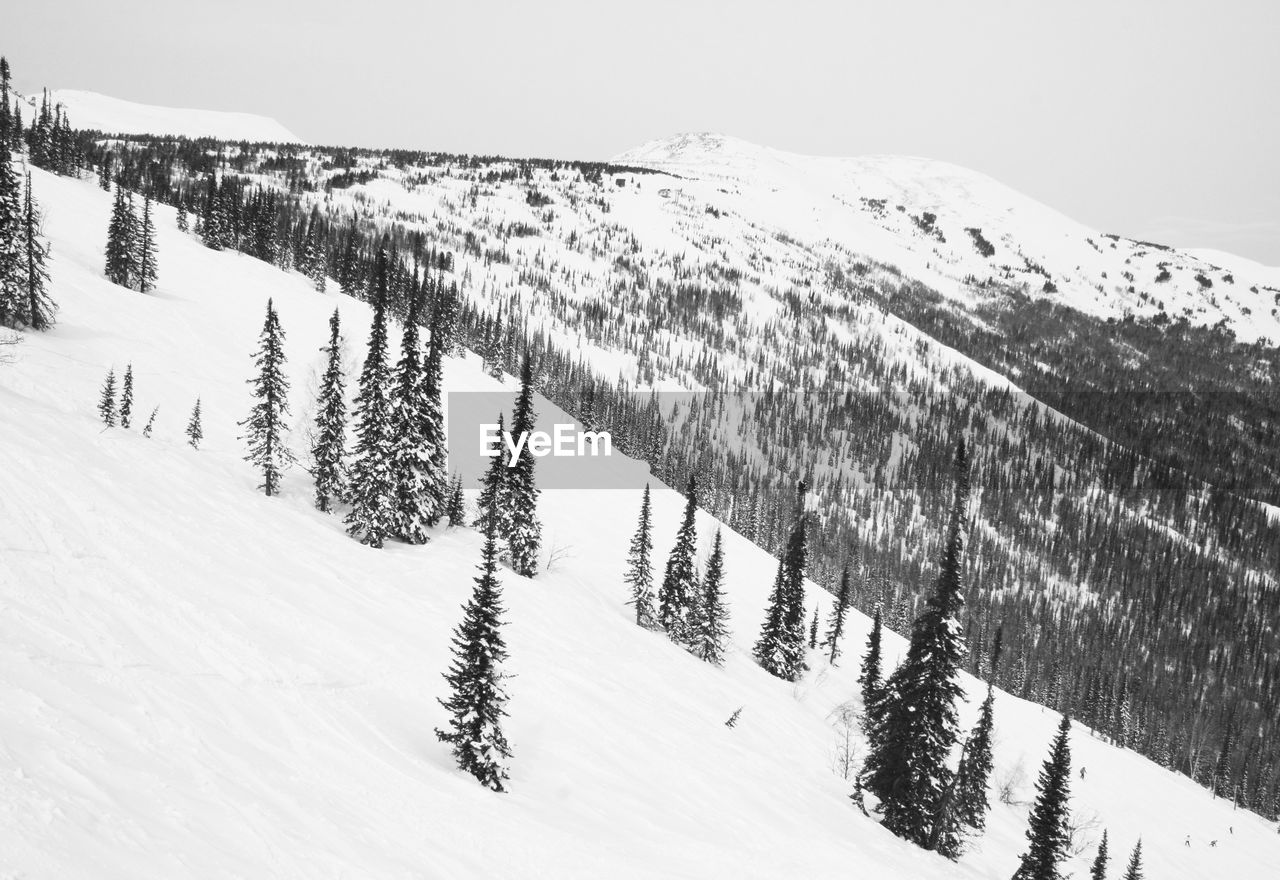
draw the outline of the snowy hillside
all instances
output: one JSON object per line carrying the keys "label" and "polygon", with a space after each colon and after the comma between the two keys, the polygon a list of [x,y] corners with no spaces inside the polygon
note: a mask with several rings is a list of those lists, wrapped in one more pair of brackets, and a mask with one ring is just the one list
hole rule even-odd
{"label": "snowy hillside", "polygon": [[[97,130],[112,134],[162,134],[191,137],[214,137],[230,141],[275,142],[299,143],[300,139],[274,119],[247,113],[161,107],[124,100],[84,90],[57,89],[50,92],[51,102],[63,105],[76,128]],[[24,114],[29,119],[33,118],[31,111],[39,108],[40,96],[25,98]]]}
{"label": "snowy hillside", "polygon": [[1101,316],[1165,314],[1207,326],[1223,321],[1243,340],[1280,339],[1280,269],[1220,252],[1180,250],[1091,230],[983,175],[945,162],[909,157],[818,158],[786,153],[719,134],[682,134],[649,143],[614,157],[614,162],[664,170],[687,179],[714,184],[721,194],[717,206],[740,214],[764,228],[780,230],[814,246],[832,246],[892,264],[964,303],[974,299],[973,283],[988,279],[1025,286],[1028,291]]}
{"label": "snowy hillside", "polygon": [[[314,511],[306,472],[290,470],[279,499],[258,495],[235,426],[249,408],[250,355],[270,296],[287,331],[295,415],[306,411],[331,309],[341,306],[346,340],[359,358],[369,307],[347,296],[315,294],[307,280],[232,251],[215,252],[175,230],[172,208],[159,207],[160,288],[149,297],[106,283],[100,270],[111,197],[92,185],[34,171],[36,194],[46,210],[59,324],[51,333],[27,335],[14,363],[0,366],[0,447],[7,462],[0,510],[0,877],[121,878],[245,877],[614,878],[1008,878],[1018,861],[1032,785],[1058,719],[1055,713],[1000,693],[996,701],[996,781],[1015,776],[1013,806],[994,801],[986,835],[956,865],[894,838],[851,806],[840,760],[868,620],[855,614],[838,669],[821,661],[794,687],[770,677],[749,659],[775,568],[768,554],[726,532],[727,593],[735,644],[724,669],[714,669],[631,622],[622,578],[624,553],[639,507],[638,493],[546,491],[540,508],[547,545],[563,551],[551,569],[531,581],[503,572],[510,654],[511,792],[496,796],[457,771],[431,729],[440,723],[450,636],[479,560],[480,538],[470,529],[440,530],[428,546],[370,550],[345,537],[339,520]],[[1280,840],[1272,824],[1076,727],[1072,808],[1085,827],[1071,870],[1080,877],[1105,826],[1118,862],[1141,835],[1148,877],[1173,880],[1222,876],[1261,880],[1280,872]],[[138,413],[160,406],[154,438],[99,424],[93,410],[101,380],[133,364]],[[655,494],[655,554],[662,559],[676,530],[682,498],[665,489]],[[446,363],[446,390],[497,388],[471,356]],[[195,452],[181,431],[197,395],[203,403],[206,444]],[[964,727],[971,725],[982,689],[968,678]],[[702,514],[698,528],[704,554],[716,523]],[[829,598],[810,584],[809,600],[826,610]],[[740,706],[742,720],[731,730],[723,722]]]}

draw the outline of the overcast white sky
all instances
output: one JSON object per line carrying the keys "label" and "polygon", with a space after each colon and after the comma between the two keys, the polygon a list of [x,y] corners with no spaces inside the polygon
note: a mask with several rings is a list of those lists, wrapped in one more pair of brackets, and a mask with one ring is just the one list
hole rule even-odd
{"label": "overcast white sky", "polygon": [[1102,231],[1190,246],[1217,247],[1280,266],[1280,3],[1095,0],[947,2],[912,0],[765,3],[654,0],[646,3],[381,0],[250,0],[49,0],[14,3],[1,12],[0,51],[10,58],[18,88],[77,87],[145,103],[272,115],[307,141],[546,157],[603,159],[648,140],[682,131],[715,130],[786,150],[821,155],[900,153],[944,159],[982,171]]}

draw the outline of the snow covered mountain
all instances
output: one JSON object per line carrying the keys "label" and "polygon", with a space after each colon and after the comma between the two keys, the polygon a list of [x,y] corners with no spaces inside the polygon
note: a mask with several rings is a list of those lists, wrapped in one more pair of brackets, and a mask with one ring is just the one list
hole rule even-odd
{"label": "snow covered mountain", "polygon": [[[76,128],[97,130],[113,134],[153,134],[192,137],[214,137],[230,141],[275,142],[300,143],[300,139],[274,119],[247,113],[161,107],[124,100],[84,90],[57,89],[49,92],[51,103],[62,104]],[[23,115],[30,121],[33,111],[38,111],[41,95],[24,97]]]}
{"label": "snow covered mountain", "polygon": [[738,213],[762,227],[779,230],[816,247],[834,247],[889,263],[963,304],[982,294],[975,288],[988,280],[1006,283],[1102,317],[1166,315],[1202,325],[1226,324],[1241,340],[1280,339],[1280,269],[1221,252],[1183,250],[1094,231],[984,175],[945,162],[900,156],[822,158],[790,154],[718,134],[698,133],[657,140],[613,157],[617,163],[653,168],[716,187],[718,207]]}
{"label": "snow covered mountain", "polygon": [[[623,581],[623,557],[639,505],[638,493],[547,491],[540,512],[559,561],[533,581],[503,572],[510,652],[511,793],[497,796],[457,772],[430,730],[440,722],[450,635],[479,560],[479,536],[467,529],[439,530],[429,545],[369,550],[346,537],[339,520],[311,508],[309,478],[295,467],[275,500],[257,494],[235,423],[249,410],[250,356],[269,296],[285,328],[296,415],[306,408],[332,308],[340,306],[353,359],[361,358],[369,307],[343,294],[317,294],[305,279],[233,251],[213,251],[175,229],[173,208],[158,205],[160,285],[152,296],[113,286],[101,276],[102,247],[112,198],[92,184],[33,171],[35,192],[46,211],[59,324],[47,334],[27,334],[14,362],[0,366],[0,446],[6,461],[0,515],[0,876],[82,878],[602,878],[1008,878],[1025,846],[1027,802],[1058,715],[998,692],[994,777],[1009,803],[995,797],[986,835],[956,864],[888,835],[849,803],[848,759],[865,747],[850,717],[867,618],[854,614],[839,667],[821,662],[796,686],[771,678],[749,658],[775,568],[771,556],[726,529],[732,649],[724,670],[713,668],[631,622]],[[1081,876],[1105,827],[1116,864],[1141,836],[1148,877],[1175,880],[1222,876],[1258,880],[1280,872],[1280,843],[1273,824],[1075,726],[1073,805],[1079,828],[1068,869]],[[133,364],[138,413],[160,406],[154,437],[99,424],[93,408],[105,372]],[[664,552],[677,526],[682,498],[665,488],[655,494],[655,550]],[[448,390],[498,388],[471,355],[445,364]],[[181,428],[196,396],[203,401],[206,442],[198,452],[187,446]],[[973,720],[982,685],[966,676],[965,726]],[[697,522],[703,554],[718,523],[701,513]],[[807,596],[826,615],[830,597],[810,582]],[[890,663],[903,650],[900,638],[887,637]],[[723,724],[741,706],[738,725]]]}

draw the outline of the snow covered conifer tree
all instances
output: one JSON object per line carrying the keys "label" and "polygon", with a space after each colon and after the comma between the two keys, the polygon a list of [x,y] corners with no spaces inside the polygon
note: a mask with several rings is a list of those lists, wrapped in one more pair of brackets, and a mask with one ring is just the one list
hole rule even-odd
{"label": "snow covered conifer tree", "polygon": [[142,434],[143,438],[150,438],[153,430],[156,417],[158,413],[158,406],[152,408],[153,409],[143,429]]}
{"label": "snow covered conifer tree", "polygon": [[12,167],[8,147],[0,142],[0,324],[15,326],[19,323],[24,309],[21,293],[20,278],[22,214],[18,183]]}
{"label": "snow covered conifer tree", "polygon": [[343,374],[339,309],[335,309],[329,320],[330,338],[327,348],[327,366],[322,378],[315,422],[314,442],[312,447],[313,475],[315,482],[315,505],[321,512],[329,512],[334,499],[343,497],[345,489],[345,467],[346,419],[345,378]]}
{"label": "snow covered conifer tree", "polygon": [[646,483],[643,496],[639,522],[631,541],[627,559],[627,572],[624,579],[630,588],[631,597],[628,603],[634,607],[637,625],[650,629],[657,628],[654,608],[653,581],[651,558],[652,543],[651,536],[651,513],[650,490]]}
{"label": "snow covered conifer tree", "polygon": [[451,689],[450,699],[438,701],[451,715],[447,730],[435,729],[437,739],[450,744],[459,768],[473,775],[485,786],[497,792],[505,791],[504,783],[509,777],[504,763],[512,754],[501,727],[501,720],[507,714],[504,708],[508,698],[502,685],[503,677],[500,666],[508,657],[500,629],[502,622],[501,588],[497,576],[497,520],[490,516],[485,518],[485,539],[482,561],[472,597],[464,608],[464,616],[453,637],[454,660],[445,678]]}
{"label": "snow covered conifer tree", "polygon": [[[27,174],[18,244],[19,267],[15,285],[19,295],[19,312],[21,321],[34,330],[43,331],[53,326],[56,307],[48,292],[49,276],[45,263],[49,252],[49,246],[41,237],[42,216],[38,205],[33,198],[31,175]],[[5,162],[4,157],[0,154],[0,163]]]}
{"label": "snow covered conifer tree", "polygon": [[119,418],[120,426],[126,429],[130,428],[133,404],[133,376],[131,362],[127,367],[122,386],[122,391],[119,409]]}
{"label": "snow covered conifer tree", "polygon": [[425,433],[425,412],[429,405],[425,398],[424,368],[419,335],[421,297],[415,290],[411,295],[402,335],[402,356],[397,367],[395,394],[392,403],[391,467],[395,483],[395,534],[409,544],[424,544],[428,541],[427,528],[437,518],[438,487],[432,485],[435,477],[431,449]]}
{"label": "snow covered conifer tree", "polygon": [[723,664],[728,631],[726,624],[728,616],[723,597],[723,563],[724,557],[721,532],[717,529],[702,586],[701,600],[698,604],[694,618],[691,646],[693,653],[701,659],[718,666]]}
{"label": "snow covered conifer tree", "polygon": [[992,767],[993,690],[990,684],[975,726],[968,740],[958,768],[954,791],[954,807],[958,821],[977,832],[985,830],[985,818],[989,808],[987,786]]}
{"label": "snow covered conifer tree", "polygon": [[155,286],[157,277],[156,258],[156,231],[152,215],[152,203],[149,193],[144,196],[143,213],[138,223],[135,238],[136,253],[133,262],[136,267],[138,290],[143,293],[151,291]]}
{"label": "snow covered conifer tree", "polygon": [[509,506],[508,530],[507,537],[513,570],[526,577],[533,577],[537,570],[537,558],[541,543],[541,527],[537,517],[537,508],[539,495],[534,476],[534,458],[529,448],[528,438],[534,432],[536,415],[533,408],[533,381],[530,357],[526,350],[521,368],[521,389],[513,416],[512,435],[516,438],[526,438],[509,476],[507,501]]}
{"label": "snow covered conifer tree", "polygon": [[112,283],[126,287],[131,286],[136,273],[134,236],[136,221],[122,185],[117,184],[115,199],[109,224],[106,254],[105,275]]}
{"label": "snow covered conifer tree", "polygon": [[465,499],[461,474],[455,474],[451,483],[446,512],[450,527],[461,526],[465,524]]}
{"label": "snow covered conifer tree", "polygon": [[807,667],[805,661],[804,604],[803,578],[807,561],[806,536],[806,515],[803,505],[807,485],[802,481],[799,487],[795,519],[785,551],[780,561],[761,633],[753,650],[753,655],[757,663],[770,673],[786,681],[796,681]]}
{"label": "snow covered conifer tree", "polygon": [[349,534],[374,548],[381,548],[386,537],[394,532],[396,507],[396,487],[392,463],[392,415],[390,377],[387,361],[387,339],[386,316],[389,276],[387,248],[385,242],[376,257],[373,282],[373,318],[367,353],[359,383],[360,389],[356,400],[357,436],[354,462],[351,468],[349,494],[352,508],[346,519]]}
{"label": "snow covered conifer tree", "polygon": [[843,634],[844,622],[850,603],[850,570],[847,561],[842,572],[840,589],[831,613],[828,629],[822,644],[828,651],[829,662],[834,666],[840,655],[840,648],[839,643]]}
{"label": "snow covered conifer tree", "polygon": [[110,369],[103,386],[98,407],[98,413],[105,426],[112,427],[116,426],[117,416],[116,391],[116,380],[114,374],[114,369]]}
{"label": "snow covered conifer tree", "polygon": [[1090,880],[1106,880],[1106,871],[1109,859],[1108,845],[1108,835],[1105,829],[1094,860],[1091,865],[1089,876]]}
{"label": "snow covered conifer tree", "polygon": [[1061,880],[1060,866],[1066,857],[1070,836],[1068,826],[1070,816],[1069,801],[1070,793],[1069,786],[1071,769],[1069,739],[1071,723],[1069,717],[1064,715],[1061,721],[1049,756],[1042,767],[1037,783],[1037,796],[1031,812],[1026,836],[1029,842],[1028,851],[1021,856],[1020,865],[1012,880]]}
{"label": "snow covered conifer tree", "polygon": [[283,372],[285,357],[283,346],[285,336],[272,302],[269,298],[266,317],[260,337],[260,347],[253,357],[258,373],[249,383],[257,400],[246,419],[239,423],[247,431],[243,437],[248,442],[248,454],[244,458],[262,470],[263,481],[259,486],[268,497],[278,494],[281,474],[294,459],[285,441],[288,425],[284,418],[289,412],[288,399],[289,383]]}
{"label": "snow covered conifer tree", "polygon": [[[483,477],[477,504],[478,508],[475,526],[482,529],[491,517],[495,521],[498,534],[504,531],[503,519],[508,509],[507,497],[509,472],[502,446],[503,442],[500,438],[499,448],[490,459],[490,464]],[[499,438],[505,437],[503,413],[499,413],[497,425],[497,434]]]}
{"label": "snow covered conifer tree", "polygon": [[188,422],[185,432],[189,443],[193,448],[198,449],[203,439],[203,435],[201,417],[201,400],[197,398]]}
{"label": "snow covered conifer tree", "polygon": [[818,607],[815,606],[809,629],[809,636],[808,643],[810,649],[817,649],[818,616]]}
{"label": "snow covered conifer tree", "polygon": [[1142,843],[1140,838],[1132,852],[1124,875],[1123,880],[1143,880],[1144,876],[1142,868]]}
{"label": "snow covered conifer tree", "polygon": [[686,503],[682,522],[667,562],[663,580],[658,593],[658,605],[659,621],[670,637],[678,643],[687,643],[689,635],[689,616],[695,600],[696,572],[695,573],[697,489],[695,477],[690,476],[686,491]]}
{"label": "snow covered conifer tree", "polygon": [[946,762],[959,736],[956,703],[964,695],[958,679],[965,656],[963,630],[958,618],[963,602],[961,571],[965,541],[965,520],[968,496],[968,458],[963,439],[957,445],[955,461],[955,492],[938,579],[924,609],[914,622],[906,658],[885,684],[886,693],[874,711],[869,736],[872,745],[863,768],[865,788],[880,799],[879,809],[886,829],[923,847],[939,846],[939,850],[950,849],[950,841],[934,833],[934,820],[948,811],[939,811],[940,799],[951,783],[952,773]]}

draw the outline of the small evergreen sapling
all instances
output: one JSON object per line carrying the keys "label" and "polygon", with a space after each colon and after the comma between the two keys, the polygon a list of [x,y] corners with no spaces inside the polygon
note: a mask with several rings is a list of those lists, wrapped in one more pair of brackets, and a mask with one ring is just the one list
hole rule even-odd
{"label": "small evergreen sapling", "polygon": [[117,420],[116,385],[114,369],[110,369],[104,383],[101,392],[98,407],[98,415],[106,427],[115,427]]}
{"label": "small evergreen sapling", "polygon": [[1090,880],[1106,880],[1106,872],[1109,859],[1109,847],[1107,831],[1105,829],[1094,860],[1091,865],[1089,876]]}
{"label": "small evergreen sapling", "polygon": [[158,413],[158,406],[155,406],[151,412],[142,432],[142,436],[145,438],[151,438],[156,417]]}
{"label": "small evergreen sapling", "polygon": [[465,525],[465,498],[461,474],[455,474],[451,483],[446,512],[451,528]]}
{"label": "small evergreen sapling", "polygon": [[1140,838],[1132,852],[1124,875],[1123,880],[1144,880],[1144,875],[1142,867],[1142,843]]}
{"label": "small evergreen sapling", "polygon": [[840,655],[840,640],[843,634],[844,623],[850,603],[850,572],[848,563],[846,563],[842,572],[840,589],[835,603],[832,610],[827,632],[822,643],[828,650],[829,663],[834,667]]}
{"label": "small evergreen sapling", "polygon": [[451,714],[447,729],[435,729],[438,739],[449,744],[459,768],[473,775],[486,787],[498,792],[504,791],[508,774],[504,763],[512,754],[501,727],[508,698],[502,685],[501,665],[508,657],[501,633],[502,620],[501,589],[497,576],[497,536],[495,518],[487,517],[485,523],[485,540],[482,560],[472,597],[464,608],[464,616],[453,637],[453,663],[445,677],[451,692],[449,699],[438,701]]}
{"label": "small evergreen sapling", "polygon": [[201,420],[201,400],[197,398],[185,430],[186,435],[189,443],[193,448],[198,450],[203,439],[203,434]]}
{"label": "small evergreen sapling", "polygon": [[127,429],[131,427],[131,423],[133,403],[133,376],[131,362],[127,366],[125,375],[123,379],[121,398],[119,408],[119,420],[120,426]]}
{"label": "small evergreen sapling", "polygon": [[819,616],[818,607],[815,605],[809,629],[809,636],[808,643],[810,649],[817,649],[817,636],[819,620]]}

